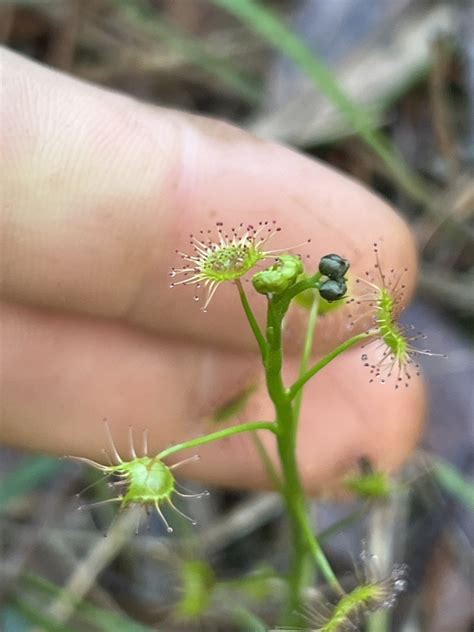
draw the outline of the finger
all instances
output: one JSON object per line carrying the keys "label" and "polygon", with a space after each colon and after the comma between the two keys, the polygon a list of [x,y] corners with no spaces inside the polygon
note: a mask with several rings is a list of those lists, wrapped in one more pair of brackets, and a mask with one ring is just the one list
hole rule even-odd
{"label": "finger", "polygon": [[106,418],[114,425],[126,427],[131,424],[138,428],[150,427],[151,439],[158,437],[162,446],[176,440],[182,434],[199,432],[198,419],[209,419],[216,410],[254,383],[258,375],[254,355],[224,351],[176,342],[118,324],[112,324],[94,319],[38,310],[23,306],[3,303],[1,307],[2,339],[2,417],[1,432],[4,441],[32,449],[51,451],[66,455],[74,447],[86,452],[93,449],[97,458],[104,439],[101,421]]}
{"label": "finger", "polygon": [[[284,248],[312,239],[310,247],[298,250],[311,256],[309,263],[315,269],[320,256],[334,250],[352,261],[355,275],[373,267],[372,242],[382,243],[381,256],[387,268],[410,268],[406,278],[407,296],[413,287],[416,270],[413,243],[405,225],[386,204],[353,181],[316,162],[280,146],[263,141],[226,124],[154,108],[74,80],[5,51],[2,170],[4,210],[2,217],[4,276],[4,296],[12,300],[109,317],[165,333],[241,345],[249,339],[233,285],[220,288],[207,315],[192,300],[195,288],[169,288],[169,268],[179,263],[174,250],[189,250],[189,234],[212,228],[218,219],[229,226],[274,219],[283,229],[268,247]],[[257,312],[262,313],[264,300],[257,301]],[[330,341],[329,331],[321,337]]]}
{"label": "finger", "polygon": [[[255,381],[254,357],[184,345],[172,348],[166,340],[116,324],[112,326],[90,319],[42,312],[8,304],[3,311],[4,352],[3,357],[3,389],[1,437],[8,444],[51,452],[84,456],[103,461],[102,449],[108,447],[102,420],[107,417],[119,450],[126,459],[129,454],[128,426],[132,424],[137,440],[145,428],[149,429],[150,454],[155,454],[169,445],[215,430],[217,426],[209,421],[215,408]],[[303,407],[298,457],[301,471],[309,491],[316,491],[326,486],[364,455],[370,457],[377,466],[393,469],[405,458],[419,436],[424,408],[421,382],[415,377],[409,388],[399,391],[388,385],[372,384],[360,360],[360,351],[342,357],[324,369],[308,388]],[[269,481],[250,436],[238,436],[199,448],[200,462],[189,465],[186,474],[214,484],[253,488],[268,487]],[[273,409],[264,391],[260,388],[238,420],[273,419]],[[260,433],[271,454],[275,455],[275,444],[272,435]],[[178,460],[188,454],[180,453]]]}

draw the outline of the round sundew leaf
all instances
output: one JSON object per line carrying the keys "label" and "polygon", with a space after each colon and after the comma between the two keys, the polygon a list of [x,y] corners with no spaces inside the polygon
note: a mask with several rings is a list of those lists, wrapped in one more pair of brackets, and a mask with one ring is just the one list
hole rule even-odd
{"label": "round sundew leaf", "polygon": [[166,500],[172,497],[175,486],[175,480],[169,468],[163,463],[156,458],[142,457],[127,463],[122,466],[122,470],[126,472],[128,476],[128,487],[123,499],[123,505],[134,504],[152,504]]}
{"label": "round sundew leaf", "polygon": [[[199,289],[202,285],[206,290],[206,300],[202,309],[206,310],[221,282],[236,281],[243,277],[261,261],[275,256],[277,251],[267,250],[265,246],[280,230],[274,221],[260,221],[257,226],[241,224],[238,228],[224,229],[222,222],[216,223],[217,237],[214,241],[210,236],[211,231],[200,231],[199,238],[191,234],[191,243],[194,250],[193,255],[177,251],[183,261],[183,267],[172,269],[170,273],[172,277],[183,276],[180,280],[171,282],[170,288],[179,285],[194,285]],[[199,301],[199,295],[194,298]]]}

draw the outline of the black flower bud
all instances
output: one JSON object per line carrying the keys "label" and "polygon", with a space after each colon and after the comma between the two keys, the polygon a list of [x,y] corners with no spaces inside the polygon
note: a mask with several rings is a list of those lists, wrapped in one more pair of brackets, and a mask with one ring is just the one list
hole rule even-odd
{"label": "black flower bud", "polygon": [[324,275],[335,281],[342,279],[348,270],[350,265],[348,261],[336,254],[329,254],[322,257],[319,264],[319,271]]}
{"label": "black flower bud", "polygon": [[347,291],[346,282],[342,279],[336,280],[330,279],[321,284],[319,288],[319,292],[322,298],[329,302],[337,301],[344,297]]}

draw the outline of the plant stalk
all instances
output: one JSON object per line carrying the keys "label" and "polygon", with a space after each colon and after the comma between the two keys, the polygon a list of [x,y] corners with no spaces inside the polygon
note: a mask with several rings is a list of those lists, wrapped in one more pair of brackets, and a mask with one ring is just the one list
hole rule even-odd
{"label": "plant stalk", "polygon": [[293,560],[289,580],[290,595],[289,602],[290,613],[301,606],[301,591],[303,587],[306,556],[311,553],[317,566],[328,583],[340,593],[341,587],[312,531],[308,516],[303,488],[298,471],[296,438],[297,422],[289,392],[284,386],[281,373],[283,361],[282,338],[282,321],[287,308],[287,303],[284,299],[280,302],[277,298],[268,300],[267,331],[268,350],[265,365],[265,369],[267,388],[275,408],[278,431],[277,442],[283,477],[283,486],[282,491],[290,519],[293,544]]}
{"label": "plant stalk", "polygon": [[344,342],[318,362],[299,378],[296,381],[289,389],[289,395],[290,401],[294,399],[302,387],[318,372],[333,360],[351,347],[374,334],[371,332],[363,332],[352,337]]}
{"label": "plant stalk", "polygon": [[171,446],[160,452],[157,456],[158,459],[163,459],[179,451],[196,447],[234,435],[245,432],[249,432],[259,430],[269,430],[276,434],[278,430],[276,424],[273,422],[262,421],[260,422],[249,422],[230,427],[184,442]]}
{"label": "plant stalk", "polygon": [[262,333],[248,301],[245,291],[240,280],[238,278],[235,282],[237,287],[242,305],[246,316],[252,331],[259,346],[262,355],[262,359],[264,360],[267,352],[267,343]]}

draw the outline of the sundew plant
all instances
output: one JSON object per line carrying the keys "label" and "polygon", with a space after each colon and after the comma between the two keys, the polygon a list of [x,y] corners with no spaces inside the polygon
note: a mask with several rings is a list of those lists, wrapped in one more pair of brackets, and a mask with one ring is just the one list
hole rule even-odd
{"label": "sundew plant", "polygon": [[[392,606],[405,585],[405,568],[395,567],[387,577],[366,569],[357,586],[349,591],[344,589],[325,555],[309,520],[307,503],[298,466],[296,448],[300,408],[305,385],[337,357],[356,345],[361,345],[361,361],[368,367],[368,379],[391,383],[394,388],[406,388],[419,369],[413,358],[419,353],[429,353],[414,346],[415,336],[408,334],[398,322],[403,292],[403,275],[381,269],[377,244],[368,246],[374,248],[374,271],[361,279],[350,281],[351,291],[348,297],[348,274],[350,262],[334,252],[321,258],[317,270],[306,270],[302,258],[292,252],[271,250],[270,240],[281,230],[274,222],[264,221],[254,225],[242,225],[226,230],[220,221],[216,227],[191,236],[191,252],[176,252],[182,262],[170,271],[171,286],[192,285],[196,290],[195,298],[206,311],[212,308],[212,300],[222,283],[234,284],[244,312],[260,353],[268,395],[274,406],[274,419],[242,423],[166,448],[156,455],[149,456],[146,433],[143,439],[143,448],[136,451],[130,430],[131,460],[125,460],[118,453],[110,436],[109,466],[78,457],[82,461],[99,469],[108,477],[113,477],[117,496],[102,502],[116,503],[123,508],[135,505],[157,512],[171,533],[165,512],[174,511],[192,522],[174,503],[180,497],[200,497],[184,490],[176,480],[175,471],[183,461],[173,465],[166,465],[167,458],[179,452],[241,433],[268,432],[274,436],[279,459],[278,490],[282,496],[291,526],[291,562],[286,579],[287,605],[281,625],[299,625],[311,630],[330,631],[354,629],[369,613]],[[348,338],[312,366],[310,362],[314,328],[320,305],[343,306],[348,302],[358,304],[363,318],[371,323],[367,329]],[[284,382],[283,328],[285,318],[294,300],[310,295],[307,335],[298,377],[291,385]],[[351,491],[367,497],[384,497],[390,493],[391,486],[385,474],[367,469],[361,476],[346,480]],[[304,602],[304,593],[313,568],[334,596],[330,605],[322,605],[314,610]],[[251,281],[258,298],[266,302],[266,324],[259,323],[253,311],[243,283],[244,278]],[[369,360],[370,348],[378,347],[375,360]]]}

